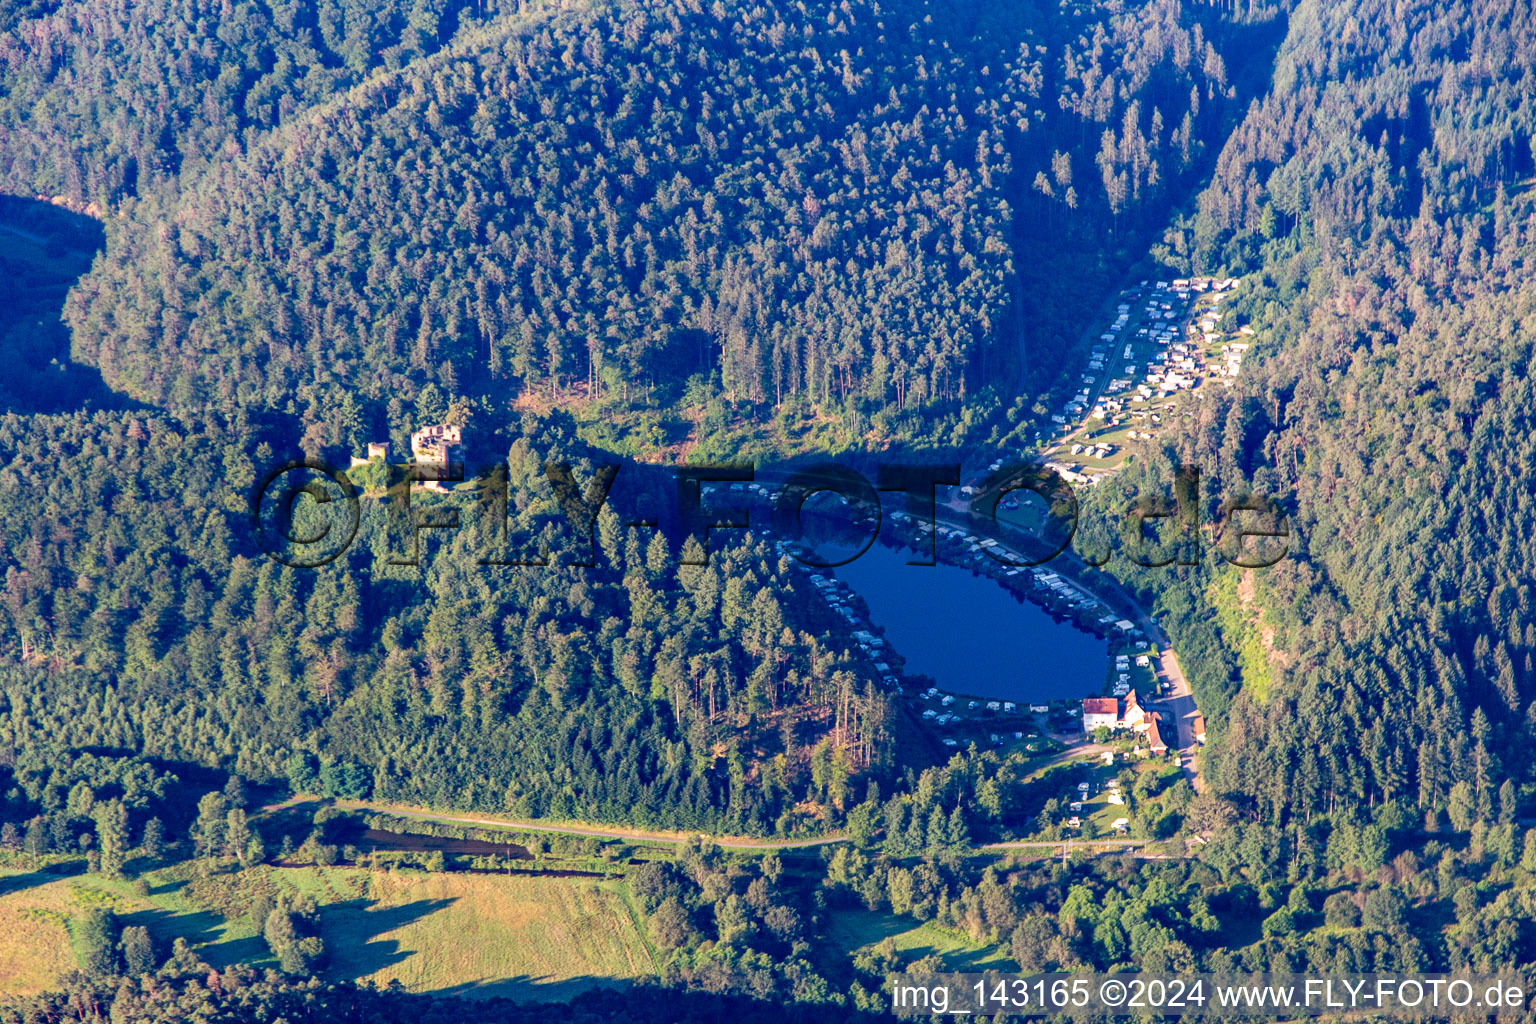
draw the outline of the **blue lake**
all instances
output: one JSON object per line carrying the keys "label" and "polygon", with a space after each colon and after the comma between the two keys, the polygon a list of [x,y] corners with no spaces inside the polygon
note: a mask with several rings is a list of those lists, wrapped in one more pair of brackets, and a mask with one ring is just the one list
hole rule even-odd
{"label": "blue lake", "polygon": [[[1039,606],[1019,598],[996,582],[952,565],[914,566],[906,564],[916,554],[876,544],[852,562],[830,571],[849,585],[869,606],[871,622],[883,629],[888,644],[906,660],[905,673],[928,675],[945,691],[1019,702],[1078,698],[1099,693],[1104,685],[1108,654],[1107,641],[1054,618]],[[834,557],[834,547],[816,544],[823,557]]]}

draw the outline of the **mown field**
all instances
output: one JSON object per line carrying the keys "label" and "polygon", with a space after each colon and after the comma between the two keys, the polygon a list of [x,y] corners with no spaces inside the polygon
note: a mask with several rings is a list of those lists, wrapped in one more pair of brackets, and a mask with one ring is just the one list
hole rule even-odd
{"label": "mown field", "polygon": [[407,990],[542,1000],[564,999],[601,982],[650,975],[655,969],[625,902],[620,882],[602,883],[594,879],[460,874],[371,874],[369,900],[345,903],[322,914],[322,931],[332,975],[386,984],[397,979]]}
{"label": "mown field", "polygon": [[66,923],[69,912],[76,907],[69,889],[58,882],[35,888],[30,886],[31,875],[25,872],[5,872],[0,878],[0,992],[7,994],[30,994],[49,988],[62,974],[75,966]]}
{"label": "mown field", "polygon": [[589,987],[653,974],[655,968],[627,904],[622,882],[575,877],[372,871],[356,868],[262,868],[201,878],[181,866],[147,873],[148,895],[125,881],[107,881],[95,876],[0,869],[0,995],[28,994],[51,988],[76,965],[68,924],[96,905],[112,909],[121,925],[146,925],[163,957],[177,938],[185,938],[202,958],[217,968],[238,962],[275,966],[263,938],[239,910],[246,892],[258,889],[304,893],[320,904],[320,927],[325,946],[324,977],[390,982],[397,979],[408,990],[531,999],[563,999]]}

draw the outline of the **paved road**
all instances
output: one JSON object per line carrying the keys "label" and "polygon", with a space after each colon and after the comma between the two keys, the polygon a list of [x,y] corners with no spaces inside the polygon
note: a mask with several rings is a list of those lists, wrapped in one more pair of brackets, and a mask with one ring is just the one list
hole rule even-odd
{"label": "paved road", "polygon": [[[1196,756],[1198,746],[1193,737],[1192,716],[1199,713],[1191,687],[1166,636],[1133,594],[1115,578],[1103,573],[1095,574],[1092,588],[1086,583],[1089,567],[1068,548],[1050,562],[1052,569],[1065,575],[1107,601],[1118,613],[1127,614],[1161,651],[1157,665],[1157,678],[1168,685],[1169,695],[1154,704],[1173,728],[1173,735],[1164,737],[1178,752],[1180,766],[1198,793],[1204,791]],[[1091,386],[1090,402],[1078,421],[1060,428],[1054,438],[1042,448],[1042,458],[1052,457],[1065,441],[1088,424],[1092,405],[1115,374],[1116,365],[1123,362],[1114,351],[1105,362],[1105,367]],[[1079,346],[1089,350],[1106,331],[1103,321],[1112,322],[1111,313],[1133,281],[1127,274],[1101,303],[1099,314],[1083,328]],[[953,490],[951,503],[938,503],[936,515],[973,533],[986,535],[985,520],[972,515],[969,502]],[[1115,345],[1127,344],[1147,319],[1145,293],[1132,303],[1131,316]],[[1186,302],[1179,323],[1184,324],[1194,301]],[[1015,548],[1003,546],[1005,553],[1024,558]],[[965,481],[977,486],[981,479]]]}
{"label": "paved road", "polygon": [[[1067,576],[1104,600],[1115,610],[1131,618],[1160,652],[1157,664],[1157,676],[1168,684],[1170,695],[1154,704],[1174,726],[1174,734],[1164,739],[1178,750],[1180,766],[1198,793],[1204,790],[1196,757],[1197,745],[1194,741],[1191,718],[1198,710],[1191,688],[1166,635],[1128,589],[1120,581],[1105,573],[1095,573],[1092,587],[1086,581],[1089,567],[1068,548],[1047,563],[1052,570]],[[972,515],[964,498],[957,498],[953,503],[936,505],[936,518],[979,535],[988,535],[986,519]],[[1026,561],[1033,560],[999,538],[995,538],[1003,555]]]}
{"label": "paved road", "polygon": [[1160,679],[1168,684],[1169,695],[1154,704],[1163,714],[1165,721],[1169,721],[1175,726],[1175,735],[1171,737],[1178,750],[1180,765],[1196,791],[1203,792],[1205,785],[1199,774],[1197,758],[1198,745],[1194,737],[1192,717],[1199,713],[1191,687],[1172,648],[1160,644],[1161,655],[1158,660],[1157,672]]}

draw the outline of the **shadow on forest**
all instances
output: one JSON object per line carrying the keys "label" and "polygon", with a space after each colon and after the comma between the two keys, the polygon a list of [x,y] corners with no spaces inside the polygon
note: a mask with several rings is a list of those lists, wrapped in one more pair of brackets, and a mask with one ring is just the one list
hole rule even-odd
{"label": "shadow on forest", "polygon": [[107,388],[98,370],[70,360],[69,332],[60,319],[67,294],[105,245],[102,223],[47,202],[0,194],[0,363],[8,368],[0,384],[0,411],[51,413],[94,408],[118,409],[139,407],[135,403]]}
{"label": "shadow on forest", "polygon": [[564,1002],[584,992],[599,988],[624,990],[632,987],[633,982],[627,979],[592,976],[552,979],[547,976],[515,975],[506,977],[468,983],[432,991],[433,996],[475,999],[504,999],[518,1003],[543,1003]]}
{"label": "shadow on forest", "polygon": [[504,982],[522,994],[543,999],[543,1003],[526,1002],[489,991],[503,983],[416,994],[395,991],[373,993],[374,1004],[363,1003],[363,1012],[387,1008],[389,1020],[473,1020],[489,1024],[531,1024],[548,1020],[580,1022],[612,1021],[661,1022],[668,1024],[722,1024],[824,1024],[829,1021],[863,1024],[893,1020],[891,1016],[826,1005],[668,988],[641,982],[619,986],[610,978],[583,976],[567,980],[564,985],[583,986],[585,990],[561,1003],[554,1001],[553,987],[528,977],[509,978]]}

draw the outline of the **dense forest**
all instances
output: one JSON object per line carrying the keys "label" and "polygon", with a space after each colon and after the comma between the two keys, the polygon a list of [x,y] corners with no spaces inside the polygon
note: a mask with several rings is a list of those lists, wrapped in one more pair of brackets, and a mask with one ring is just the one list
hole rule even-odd
{"label": "dense forest", "polygon": [[1455,6],[1302,5],[1292,12],[1271,95],[1255,105],[1220,155],[1213,183],[1169,234],[1166,256],[1189,268],[1221,262],[1255,276],[1231,315],[1260,329],[1262,359],[1230,396],[1210,406],[1189,437],[1148,461],[1144,485],[1178,461],[1203,468],[1210,512],[1226,497],[1251,490],[1282,498],[1295,530],[1291,557],[1253,579],[1270,650],[1261,681],[1232,654],[1246,636],[1219,634],[1212,590],[1199,572],[1141,581],[1184,626],[1179,642],[1197,653],[1202,700],[1223,736],[1208,760],[1211,780],[1245,818],[1285,832],[1290,858],[1337,823],[1399,815],[1431,833],[1499,820],[1532,782],[1536,703],[1530,580],[1536,561],[1528,533],[1532,426],[1529,382],[1536,224],[1531,198],[1533,123],[1529,91],[1535,51],[1527,6],[1494,2]]}
{"label": "dense forest", "polygon": [[[183,173],[180,188],[148,194],[112,222],[106,258],[74,291],[67,313],[78,359],[100,368],[111,387],[187,416],[250,406],[281,408],[307,390],[332,403],[341,392],[366,403],[376,425],[390,397],[433,384],[449,393],[488,397],[501,413],[518,398],[658,412],[669,423],[694,406],[797,430],[798,417],[821,409],[859,425],[912,410],[953,411],[972,390],[1011,387],[1032,367],[1047,381],[1071,343],[1073,277],[1104,272],[1102,222],[1112,222],[1111,245],[1194,180],[1237,92],[1216,44],[1240,30],[1206,10],[1165,2],[1096,20],[1050,16],[1030,5],[823,4],[732,9],[698,4],[590,4],[510,15],[468,32],[438,54],[382,73]],[[1019,247],[1044,225],[1071,245],[1019,261]],[[1020,296],[1016,265],[1043,261],[1054,276]]]}
{"label": "dense forest", "polygon": [[185,3],[43,3],[0,3],[0,177],[0,190],[27,195],[60,196],[76,209],[106,210],[165,185],[259,133],[364,80],[376,68],[395,68],[437,50],[462,26],[487,13],[484,3]]}
{"label": "dense forest", "polygon": [[[565,1017],[613,1020],[620,1004],[627,1020],[716,1020],[727,1011],[751,1020],[771,1006],[792,1021],[805,1012],[847,1019],[888,1019],[882,982],[894,970],[922,975],[946,969],[942,955],[900,948],[888,937],[845,959],[825,947],[829,921],[848,914],[882,914],[1002,949],[994,968],[1035,972],[1084,969],[1222,973],[1494,971],[1531,963],[1536,947],[1529,925],[1536,874],[1536,832],[1508,823],[1473,830],[1471,842],[1417,839],[1413,822],[1382,822],[1330,844],[1328,857],[1294,874],[1266,829],[1233,822],[1200,858],[1142,861],[1130,855],[1052,862],[977,861],[940,841],[919,856],[883,847],[875,830],[853,832],[851,842],[819,855],[731,854],[700,840],[630,865],[624,873],[649,941],[666,964],[656,980],[618,993],[591,992],[570,1002]],[[456,1012],[484,1020],[522,1020],[528,1010],[503,1001],[440,1002],[390,989],[318,980],[303,955],[314,904],[266,900],[261,848],[237,858],[223,850],[231,833],[252,834],[240,807],[230,807],[223,832],[215,824],[228,801],[217,791],[203,796],[189,842],[198,844],[210,911],[231,918],[259,917],[272,957],[262,966],[211,967],[183,940],[159,946],[142,928],[97,911],[76,932],[82,969],[68,978],[61,992],[0,1001],[0,1020],[95,1020],[108,1005],[114,1021],[166,1020],[216,1010],[228,1021],[262,1021],[306,1007],[296,1019],[350,1019],[374,1006],[374,1019]],[[1188,809],[1193,817],[1219,812],[1220,800],[1201,798]],[[284,857],[334,857],[312,841]],[[452,871],[439,854],[427,872]],[[98,811],[104,835],[112,836],[111,817]],[[940,790],[954,782],[933,776],[927,782]]]}
{"label": "dense forest", "polygon": [[[913,411],[912,430],[964,411],[968,390],[1051,376],[1069,352],[1073,278],[1108,273],[1101,222],[1126,249],[1209,167],[1239,91],[1220,48],[1264,40],[1274,12],[1223,13],[1164,2],[1130,10],[834,5],[731,9],[686,3],[420,9],[57,7],[6,11],[2,161],[10,188],[105,217],[105,242],[47,212],[12,203],[6,224],[57,264],[19,296],[6,353],[48,380],[18,390],[3,432],[6,491],[6,740],[22,756],[99,747],[290,781],[295,756],[331,767],[326,793],[763,833],[826,827],[842,819],[857,774],[893,781],[894,714],[872,671],[788,561],[757,536],[719,553],[711,567],[678,567],[667,539],[604,519],[599,569],[484,567],[492,533],[475,515],[424,568],[398,566],[388,513],[370,499],[352,555],[314,574],[268,561],[241,519],[246,488],[293,447],[344,462],[374,438],[404,443],[422,422],[480,422],[485,455],[510,453],[515,547],[551,526],[544,460],[597,458],[581,441],[634,407],[693,422],[699,437],[723,444],[723,416],[776,417],[794,438],[794,411],[840,418],[857,439],[873,410]],[[73,412],[51,414],[81,366],[99,368],[104,386]],[[1043,226],[1067,243],[1016,268],[1016,242]],[[608,405],[597,416],[524,415],[574,398]],[[56,809],[20,790],[8,799],[19,820]],[[46,320],[60,302],[72,363]]]}
{"label": "dense forest", "polygon": [[[257,779],[286,777],[296,753],[350,769],[339,795],[649,823],[744,832],[796,831],[845,806],[852,774],[889,768],[892,712],[869,659],[832,624],[832,610],[807,598],[806,570],[758,537],[714,551],[708,565],[689,565],[658,530],[626,529],[612,506],[596,522],[596,564],[564,527],[543,469],[546,460],[569,461],[583,482],[593,466],[570,421],[526,419],[508,457],[510,515],[503,537],[472,492],[441,501],[461,503],[464,527],[439,541],[421,536],[422,565],[407,564],[413,543],[392,526],[386,502],[366,498],[359,535],[347,556],[319,570],[289,568],[265,556],[249,523],[245,496],[266,444],[188,433],[166,418],[102,413],[0,421],[6,548],[15,561],[5,574],[3,724],[0,742],[18,765],[100,747],[237,770]],[[30,792],[12,812],[50,808]],[[484,563],[536,560],[542,546],[547,567]]]}
{"label": "dense forest", "polygon": [[[1304,0],[1284,5],[873,3],[324,4],[42,2],[0,4],[0,188],[76,212],[0,204],[0,353],[15,372],[0,388],[0,862],[116,878],[178,862],[239,889],[270,861],[364,864],[315,834],[264,834],[243,790],[762,836],[837,833],[843,840],[785,865],[696,845],[621,870],[661,968],[622,1008],[641,1019],[795,1018],[784,1003],[874,1012],[886,972],[939,966],[885,941],[847,964],[816,957],[837,912],[880,914],[983,944],[1022,969],[1477,970],[1535,962],[1536,541],[1530,536],[1536,236],[1536,25],[1518,0]],[[1293,530],[1287,559],[1235,582],[1211,561],[1137,574],[1110,564],[1166,622],[1211,727],[1198,792],[1174,771],[1125,783],[1137,834],[1201,840],[1166,863],[1109,856],[1048,865],[966,854],[1035,820],[1045,834],[1074,797],[1066,775],[1028,779],[1017,756],[963,749],[941,764],[799,566],[759,532],[701,549],[642,522],[646,475],[597,520],[592,566],[562,523],[545,464],[567,462],[583,484],[614,456],[734,455],[768,435],[775,449],[953,447],[1027,436],[1040,426],[1103,296],[1130,273],[1243,275],[1225,317],[1254,329],[1254,351],[1231,390],[1204,397],[1186,432],[1143,442],[1126,470],[1088,495],[1080,548],[1100,547],[1127,505],[1198,465],[1207,522],[1232,498],[1259,492],[1282,504]],[[96,911],[75,925],[81,969],[58,993],[0,1007],[1,1019],[115,1020],[464,1019],[465,1006],[323,981],[314,904],[247,902],[272,968],[218,970]],[[461,515],[459,530],[425,532],[412,565],[377,466],[365,470],[356,543],[337,561],[313,571],[269,559],[250,521],[247,494],[260,475],[299,452],[343,463],[366,444],[444,420],[476,428],[478,450],[508,463],[508,508],[470,487],[425,503]],[[616,997],[595,992],[572,1004],[570,1019],[613,1019]],[[518,1021],[526,1011],[488,1002],[473,1012]]]}

